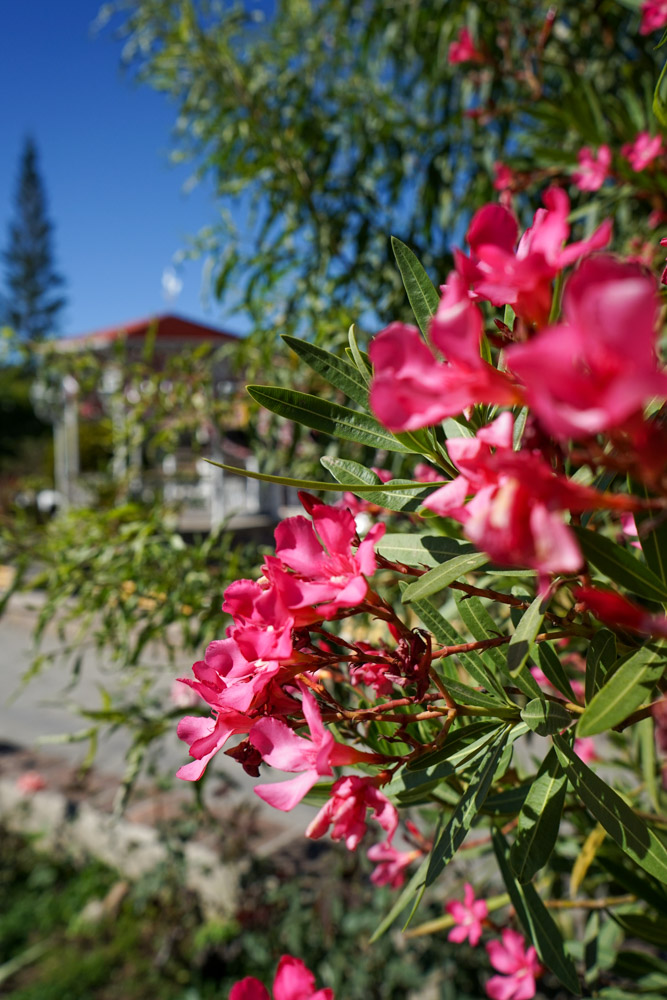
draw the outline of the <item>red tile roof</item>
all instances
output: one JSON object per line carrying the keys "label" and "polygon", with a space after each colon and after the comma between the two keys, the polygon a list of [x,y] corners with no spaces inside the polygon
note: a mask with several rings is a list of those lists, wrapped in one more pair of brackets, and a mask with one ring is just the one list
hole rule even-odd
{"label": "red tile roof", "polygon": [[156,339],[179,339],[230,341],[238,339],[237,335],[195,322],[173,314],[166,314],[142,319],[71,337],[59,338],[54,344],[66,350],[75,350],[80,347],[102,347],[122,338],[139,339],[145,336],[153,325],[157,323]]}

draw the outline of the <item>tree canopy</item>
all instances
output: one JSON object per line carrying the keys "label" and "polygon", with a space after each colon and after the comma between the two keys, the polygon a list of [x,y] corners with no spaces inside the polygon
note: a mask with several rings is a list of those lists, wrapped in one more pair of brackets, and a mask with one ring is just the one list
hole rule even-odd
{"label": "tree canopy", "polygon": [[10,225],[8,244],[4,255],[7,298],[5,319],[22,341],[36,341],[43,340],[57,331],[59,318],[66,301],[61,292],[63,280],[55,268],[53,246],[53,227],[48,217],[46,195],[39,169],[37,150],[33,139],[27,138],[21,159],[15,202],[14,217]]}
{"label": "tree canopy", "polygon": [[[124,59],[142,81],[171,97],[177,105],[173,157],[192,162],[196,176],[214,180],[220,214],[199,237],[198,248],[211,256],[214,291],[220,297],[233,291],[260,330],[272,326],[322,328],[324,311],[332,327],[364,316],[370,326],[404,316],[404,299],[390,254],[390,233],[410,245],[437,279],[445,280],[453,245],[462,243],[471,208],[494,196],[494,164],[509,163],[513,169],[512,192],[518,212],[528,210],[525,194],[553,179],[568,183],[582,145],[625,144],[649,125],[651,101],[661,55],[639,31],[639,5],[628,0],[579,0],[555,10],[547,3],[438,0],[418,5],[409,0],[381,3],[376,0],[279,0],[268,19],[261,8],[202,0],[128,0],[116,12],[116,25],[125,42]],[[642,193],[646,209],[631,225],[635,236],[652,208],[662,209],[667,188],[661,178],[647,177]],[[460,66],[450,48],[465,26],[475,41],[476,55]],[[609,199],[638,202],[621,188],[599,194],[602,210]],[[630,233],[630,212],[619,212],[620,228]]]}

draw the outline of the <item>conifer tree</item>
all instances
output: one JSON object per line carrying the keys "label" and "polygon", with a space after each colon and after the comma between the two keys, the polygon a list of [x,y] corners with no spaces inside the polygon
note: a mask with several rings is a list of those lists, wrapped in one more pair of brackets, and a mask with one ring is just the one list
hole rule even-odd
{"label": "conifer tree", "polygon": [[66,301],[61,292],[63,280],[54,268],[53,249],[53,227],[48,217],[45,190],[39,170],[37,150],[32,139],[27,138],[21,160],[16,196],[14,217],[10,225],[8,247],[4,254],[7,302],[6,321],[15,331],[21,341],[42,341],[57,331],[59,317]]}

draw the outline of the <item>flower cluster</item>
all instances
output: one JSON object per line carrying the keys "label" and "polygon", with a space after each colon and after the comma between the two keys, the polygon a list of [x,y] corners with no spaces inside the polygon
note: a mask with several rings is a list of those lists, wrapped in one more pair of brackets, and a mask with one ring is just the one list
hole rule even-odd
{"label": "flower cluster", "polygon": [[[667,378],[659,359],[657,336],[660,305],[657,279],[637,261],[621,259],[607,251],[612,225],[606,220],[585,240],[570,242],[569,204],[565,191],[552,186],[525,233],[506,204],[485,205],[470,220],[467,253],[458,250],[424,337],[416,327],[393,322],[370,343],[369,408],[384,427],[421,448],[408,485],[378,465],[374,501],[382,492],[408,529],[417,521],[421,532],[386,532],[390,515],[364,500],[366,476],[334,507],[300,492],[304,514],[281,521],[258,580],[237,580],[225,590],[223,610],[231,619],[224,638],[214,641],[175,694],[183,705],[186,688],[211,714],[186,716],[177,729],[194,759],[177,772],[186,780],[198,780],[214,755],[238,738],[226,752],[256,778],[265,765],[292,777],[255,786],[256,795],[278,810],[290,810],[315,788],[321,805],[305,832],[311,839],[329,834],[354,852],[373,828],[382,836],[367,849],[375,884],[401,887],[408,867],[431,853],[429,876],[443,850],[408,820],[399,832],[399,807],[427,801],[441,780],[466,772],[439,804],[452,809],[451,794],[471,795],[480,754],[488,753],[488,780],[496,776],[504,740],[520,736],[527,699],[545,716],[543,725],[529,714],[524,727],[552,735],[561,754],[572,753],[583,768],[597,757],[590,703],[612,661],[590,679],[585,654],[599,620],[619,635],[626,657],[643,641],[667,638],[667,617],[649,600],[664,593],[659,577],[639,569],[647,515],[660,525],[665,515],[667,437],[656,411],[667,396]],[[495,972],[486,985],[491,1000],[530,1000],[543,969],[534,946],[508,927],[485,947]],[[451,940],[477,946],[488,923],[488,906],[466,885],[464,899],[447,903]],[[287,956],[281,962],[273,991],[277,1000],[291,999],[287,981],[298,983],[299,997],[325,998],[303,966]],[[460,613],[474,638],[467,642],[427,599],[446,586],[458,592]],[[489,656],[514,638],[502,632],[507,615],[487,613],[482,598],[530,623],[506,664]],[[583,526],[603,514],[619,544],[605,537],[600,566],[621,565],[610,586],[591,573],[602,534]],[[642,135],[624,152],[634,169],[642,169],[662,148]],[[534,577],[527,587],[495,589],[492,575],[516,569]],[[269,996],[258,980],[243,980],[231,1000],[258,1000]],[[491,579],[480,587],[466,574],[489,558]],[[638,578],[645,583],[629,598],[612,586]],[[587,166],[589,190],[605,160],[599,153]],[[395,585],[401,576],[414,581],[399,600]],[[623,699],[613,699],[614,722],[623,721]],[[425,628],[402,606],[412,599]],[[442,577],[440,562],[463,569]],[[550,652],[540,661],[533,648],[544,643]],[[641,669],[656,679],[660,670],[649,665]],[[462,845],[455,825],[447,836]],[[389,501],[394,489],[404,506]],[[464,822],[454,810],[451,824]]]}

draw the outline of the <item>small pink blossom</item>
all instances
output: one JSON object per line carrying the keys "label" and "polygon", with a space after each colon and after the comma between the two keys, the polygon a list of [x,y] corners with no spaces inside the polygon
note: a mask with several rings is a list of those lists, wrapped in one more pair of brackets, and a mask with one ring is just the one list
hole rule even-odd
{"label": "small pink blossom", "polygon": [[621,147],[621,152],[635,172],[643,171],[649,164],[664,152],[663,142],[660,136],[651,136],[649,132],[644,131],[639,133],[633,142],[625,144]]}
{"label": "small pink blossom", "polygon": [[536,950],[532,945],[527,948],[523,935],[506,927],[502,932],[502,942],[495,940],[486,943],[486,949],[492,966],[503,975],[491,977],[486,986],[487,996],[494,1000],[530,1000],[536,995],[536,980],[544,971],[538,960]]}
{"label": "small pink blossom", "polygon": [[[349,510],[331,507],[317,502],[309,506],[312,520],[299,516],[286,519],[279,524],[275,532],[276,546],[276,559],[267,559],[267,567],[279,570],[273,577],[274,585],[279,588],[282,601],[291,612],[315,608],[319,617],[333,617],[340,609],[356,606],[364,600],[368,592],[367,577],[372,576],[376,567],[374,545],[385,534],[385,524],[375,524],[353,552],[352,546],[357,538],[355,520]],[[279,573],[281,567],[289,572]]]}
{"label": "small pink blossom", "polygon": [[573,747],[574,751],[583,763],[588,764],[598,759],[595,743],[593,737],[575,738]]}
{"label": "small pink blossom", "polygon": [[457,38],[450,45],[448,53],[448,60],[451,66],[466,62],[476,62],[480,63],[486,61],[483,54],[475,45],[468,27],[462,27]]}
{"label": "small pink blossom", "polygon": [[367,853],[368,858],[376,863],[376,867],[370,877],[372,883],[378,886],[387,885],[395,889],[400,888],[405,880],[405,869],[422,855],[418,849],[402,852],[385,842],[372,846]]}
{"label": "small pink blossom", "polygon": [[623,262],[606,254],[588,258],[567,281],[563,301],[564,322],[543,331],[526,343],[511,346],[506,353],[507,364],[524,385],[526,400],[547,432],[561,439],[586,437],[623,424],[652,398],[667,396],[667,377],[657,365],[656,347],[659,304],[655,279],[639,265]]}
{"label": "small pink blossom", "polygon": [[473,887],[467,882],[464,888],[464,901],[452,901],[447,903],[445,908],[455,921],[455,926],[448,935],[449,940],[459,943],[468,940],[471,946],[477,946],[482,934],[482,923],[488,914],[488,908],[485,900],[475,899]]}
{"label": "small pink blossom", "polygon": [[375,779],[366,777],[347,776],[337,780],[332,787],[331,796],[307,828],[306,836],[312,839],[319,839],[332,825],[331,838],[336,841],[344,839],[348,850],[355,850],[366,833],[366,813],[369,808],[372,812],[373,816],[387,834],[387,842],[390,843],[398,825],[398,812],[391,802],[378,789]]}
{"label": "small pink blossom", "polygon": [[29,770],[22,773],[16,780],[16,787],[22,794],[28,796],[42,790],[47,787],[47,783],[43,776],[36,770]]}
{"label": "small pink blossom", "polygon": [[436,469],[422,462],[416,465],[413,474],[416,481],[427,483],[441,481],[442,479],[442,473],[439,473]]}
{"label": "small pink blossom", "polygon": [[444,362],[438,361],[415,327],[396,322],[391,324],[371,342],[369,354],[374,366],[374,375],[370,392],[371,407],[379,420],[392,431],[412,430],[437,423],[446,417],[458,415],[468,407],[482,402],[509,405],[519,400],[511,378],[484,361],[480,354],[482,316],[460,274],[452,272],[442,290],[441,300],[429,327],[429,339],[434,349],[444,357]]}
{"label": "small pink blossom", "polygon": [[640,33],[644,35],[663,28],[667,23],[667,0],[643,0],[641,8],[642,20],[641,19]]}
{"label": "small pink blossom", "polygon": [[620,518],[622,535],[629,540],[632,547],[640,549],[641,545],[638,539],[638,531],[634,516],[630,511],[625,513],[621,514]]}
{"label": "small pink blossom", "polygon": [[614,591],[591,587],[581,588],[576,591],[577,601],[583,603],[589,611],[606,624],[614,628],[626,629],[646,635],[658,637],[667,637],[667,617],[663,615],[652,615],[643,608]]}
{"label": "small pink blossom", "polygon": [[268,717],[257,720],[249,733],[249,742],[259,752],[266,763],[281,770],[289,772],[300,772],[297,777],[280,783],[256,786],[254,790],[257,795],[272,806],[283,811],[289,811],[305,796],[321,777],[329,777],[333,775],[332,767],[349,765],[361,762],[370,763],[385,759],[336,742],[333,736],[324,726],[314,697],[305,686],[301,684],[303,712],[310,731],[311,739],[299,736],[282,720]]}
{"label": "small pink blossom", "polygon": [[517,245],[518,223],[507,207],[496,204],[485,205],[474,214],[467,235],[471,256],[467,257],[459,251],[454,251],[456,270],[476,296],[489,301],[496,306],[511,305],[517,315],[532,324],[544,324],[548,319],[551,307],[553,279],[557,273],[590,253],[607,245],[611,236],[611,223],[607,220],[586,240],[563,246],[570,234],[569,216],[570,202],[565,190],[553,187],[545,192],[543,199],[545,207],[537,210],[532,225],[523,235]]}
{"label": "small pink blossom", "polygon": [[575,572],[582,566],[582,556],[575,538],[559,512],[564,510],[579,511],[618,504],[616,500],[556,475],[538,451],[513,451],[513,417],[505,411],[495,421],[479,430],[474,438],[448,438],[448,453],[460,475],[425,499],[424,506],[441,516],[450,517],[462,523],[464,536],[499,564],[529,566],[542,574]]}
{"label": "small pink blossom", "polygon": [[[301,960],[284,954],[280,960],[273,984],[273,1000],[335,1000],[331,988],[326,988],[315,991],[315,977]],[[267,989],[260,981],[253,977],[247,977],[233,986],[228,1000],[271,1000]]]}
{"label": "small pink blossom", "polygon": [[603,143],[595,153],[588,147],[582,148],[577,155],[579,168],[573,172],[572,178],[576,186],[582,191],[594,192],[600,188],[609,175],[609,170],[612,156],[610,147]]}
{"label": "small pink blossom", "polygon": [[509,166],[497,160],[494,166],[494,177],[493,186],[494,190],[501,192],[505,191],[513,186],[515,182],[515,178],[514,173]]}

